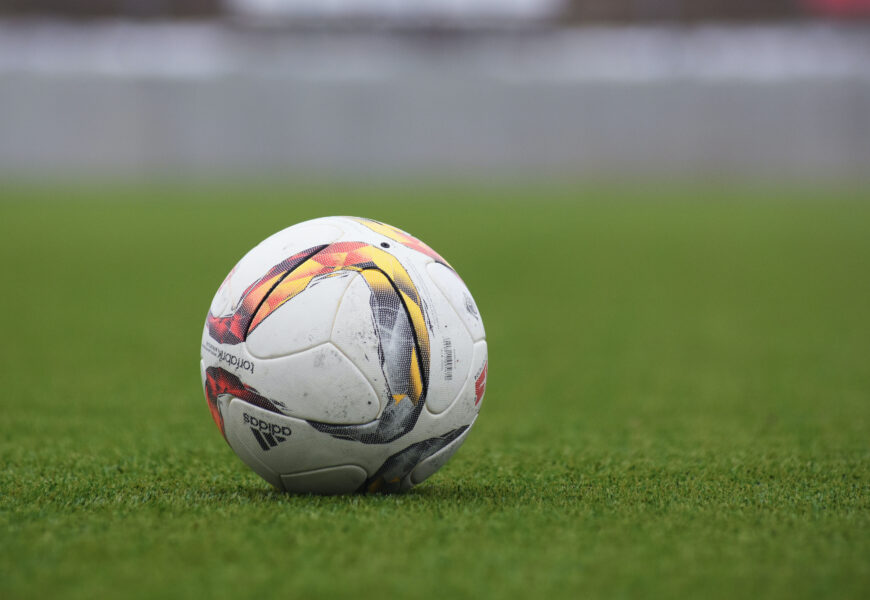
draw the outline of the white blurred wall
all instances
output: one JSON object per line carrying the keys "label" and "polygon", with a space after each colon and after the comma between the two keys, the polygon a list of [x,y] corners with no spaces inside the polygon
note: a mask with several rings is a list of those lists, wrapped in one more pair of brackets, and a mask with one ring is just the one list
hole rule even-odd
{"label": "white blurred wall", "polygon": [[676,28],[602,28],[418,35],[404,32],[265,31],[224,24],[49,23],[0,21],[0,174],[25,176],[63,173],[103,174],[299,172],[309,175],[439,175],[486,176],[502,174],[629,175],[728,174],[774,176],[866,176],[870,167],[870,29],[822,25]]}
{"label": "white blurred wall", "polygon": [[449,22],[454,25],[471,22],[516,20],[547,19],[555,18],[564,8],[565,0],[415,0],[411,2],[398,0],[224,0],[223,4],[231,14],[258,19],[290,19],[333,18],[350,19],[359,18],[385,21],[392,24],[412,22]]}

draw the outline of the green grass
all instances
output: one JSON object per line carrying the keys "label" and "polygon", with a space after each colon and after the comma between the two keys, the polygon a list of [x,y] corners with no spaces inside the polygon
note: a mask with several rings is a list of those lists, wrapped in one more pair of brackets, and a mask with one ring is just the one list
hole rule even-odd
{"label": "green grass", "polygon": [[[193,597],[516,598],[673,597],[867,598],[870,583],[870,193],[846,189],[724,188],[698,184],[666,187],[570,186],[505,188],[460,186],[326,186],[117,185],[10,187],[0,194],[0,313],[3,317],[0,351],[0,598]],[[409,230],[446,255],[470,286],[485,319],[490,350],[489,384],[480,419],[462,449],[442,471],[406,495],[296,498],[274,492],[238,460],[219,436],[202,397],[197,364],[202,323],[213,293],[232,264],[261,238],[286,225],[318,215],[351,213],[377,218]]]}

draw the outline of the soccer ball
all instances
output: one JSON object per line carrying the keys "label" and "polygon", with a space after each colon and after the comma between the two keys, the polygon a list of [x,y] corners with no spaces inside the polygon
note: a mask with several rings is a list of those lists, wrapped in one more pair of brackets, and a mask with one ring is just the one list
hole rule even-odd
{"label": "soccer ball", "polygon": [[485,389],[487,374],[487,347],[482,319],[472,296],[454,269],[430,247],[403,231],[375,220],[347,217],[326,217],[297,224],[268,237],[240,260],[217,291],[206,319],[201,345],[201,377],[211,415],[229,445],[247,465],[277,489],[300,493],[334,493],[406,490],[438,471],[463,443],[478,414]]}

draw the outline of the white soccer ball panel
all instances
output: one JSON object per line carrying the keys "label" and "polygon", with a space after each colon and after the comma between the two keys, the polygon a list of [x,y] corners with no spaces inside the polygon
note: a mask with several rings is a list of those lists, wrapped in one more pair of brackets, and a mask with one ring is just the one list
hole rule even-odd
{"label": "white soccer ball panel", "polygon": [[[368,445],[365,452],[360,452],[359,442],[340,439],[317,430],[306,420],[276,414],[237,399],[231,399],[225,413],[225,425],[228,439],[236,453],[242,451],[254,461],[278,476],[307,472],[332,466],[353,465],[363,468],[370,476],[389,456],[392,450],[384,445]],[[266,433],[271,434],[272,439],[267,438]],[[279,482],[276,486],[283,487]]]}
{"label": "white soccer ball panel", "polygon": [[353,465],[340,465],[306,472],[286,475],[281,475],[282,484],[285,491],[293,493],[340,494],[350,493],[359,489],[364,483],[368,476],[367,472],[360,467]]}
{"label": "white soccer ball panel", "polygon": [[246,342],[249,353],[256,358],[273,358],[289,355],[329,341],[337,311],[346,290],[351,283],[358,275],[352,272],[339,272],[330,276],[319,279],[308,285],[304,292],[290,299],[269,315],[267,326],[259,326],[249,333]]}
{"label": "white soccer ball panel", "polygon": [[486,341],[478,341],[473,346],[473,356],[471,360],[471,368],[468,375],[464,380],[461,389],[444,410],[439,412],[432,411],[428,405],[421,417],[417,427],[435,432],[442,429],[462,426],[473,422],[480,410],[485,393],[487,368],[488,366],[487,345]]}
{"label": "white soccer ball panel", "polygon": [[431,324],[430,341],[430,376],[426,401],[427,410],[439,414],[449,407],[456,398],[465,383],[471,368],[473,349],[473,341],[464,324],[443,295],[437,289],[427,298]]}
{"label": "white soccer ball panel", "polygon": [[245,464],[273,486],[279,489],[284,489],[278,472],[269,466],[263,459],[269,457],[261,452],[257,452],[248,446],[247,439],[249,435],[253,440],[253,435],[249,426],[242,425],[242,413],[259,414],[263,413],[271,414],[236,398],[226,397],[220,399],[221,412],[224,416],[225,428],[224,432],[227,443]]}
{"label": "white soccer ball panel", "polygon": [[473,351],[472,368],[464,381],[461,389],[448,408],[438,413],[431,411],[427,406],[421,414],[414,432],[418,439],[425,439],[442,434],[447,431],[467,426],[474,422],[479,412],[485,388],[485,375],[481,382],[480,373],[485,373],[487,358],[487,349],[485,340],[474,344]]}
{"label": "white soccer ball panel", "polygon": [[377,394],[380,401],[378,415],[389,398],[385,376],[380,357],[380,340],[374,324],[371,303],[371,291],[366,283],[360,276],[351,282],[343,297],[335,316],[331,340],[365,376]]}
{"label": "white soccer ball panel", "polygon": [[467,328],[474,341],[485,340],[485,332],[482,320],[476,304],[468,289],[458,275],[452,270],[441,264],[432,262],[427,267],[428,274],[448,300]]}
{"label": "white soccer ball panel", "polygon": [[366,220],[358,217],[348,216],[333,217],[337,222],[341,224],[342,229],[347,233],[347,239],[352,239],[364,242],[378,247],[382,242],[393,244],[393,240],[387,238],[363,224]]}
{"label": "white soccer ball panel", "polygon": [[370,422],[377,418],[380,407],[380,400],[371,385],[360,371],[340,350],[330,343],[325,343],[313,348],[285,357],[256,361],[256,373],[246,378],[259,394],[273,401],[284,414],[303,419],[333,424],[358,424]]}

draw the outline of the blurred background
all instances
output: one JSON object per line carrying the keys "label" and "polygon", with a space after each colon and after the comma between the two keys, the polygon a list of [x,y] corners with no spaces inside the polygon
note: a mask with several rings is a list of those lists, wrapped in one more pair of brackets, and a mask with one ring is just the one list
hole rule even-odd
{"label": "blurred background", "polygon": [[760,178],[865,178],[870,162],[870,0],[394,0],[0,0],[0,177],[202,175],[290,174],[316,178],[356,176],[403,178],[416,176],[488,178],[492,176],[639,177],[718,175]]}

